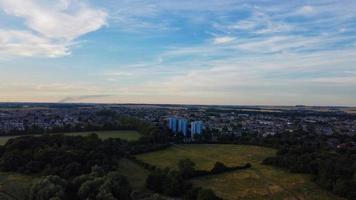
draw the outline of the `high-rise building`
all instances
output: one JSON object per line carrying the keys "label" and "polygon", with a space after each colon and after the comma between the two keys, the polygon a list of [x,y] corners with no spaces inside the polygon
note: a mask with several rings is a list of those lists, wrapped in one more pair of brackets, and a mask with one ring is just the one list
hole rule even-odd
{"label": "high-rise building", "polygon": [[174,133],[178,132],[177,131],[177,118],[175,117],[169,117],[168,120],[168,126],[170,130]]}
{"label": "high-rise building", "polygon": [[178,132],[183,134],[184,135],[188,134],[187,133],[188,126],[188,122],[187,119],[182,118],[178,120]]}
{"label": "high-rise building", "polygon": [[198,134],[202,134],[203,130],[203,122],[201,121],[195,121],[191,123],[191,132],[192,136]]}

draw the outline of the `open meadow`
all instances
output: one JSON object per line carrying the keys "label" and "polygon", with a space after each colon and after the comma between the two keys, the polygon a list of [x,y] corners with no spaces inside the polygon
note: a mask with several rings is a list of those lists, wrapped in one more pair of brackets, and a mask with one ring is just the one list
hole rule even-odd
{"label": "open meadow", "polygon": [[252,168],[247,170],[238,171],[199,178],[192,180],[193,184],[207,188],[213,189],[217,194],[225,199],[233,200],[244,199],[251,199],[302,200],[338,200],[342,199],[320,188],[310,180],[310,176],[302,174],[294,174],[287,171],[270,166],[260,164],[264,158],[274,155],[277,151],[273,149],[261,147],[244,145],[211,145],[200,144],[196,145],[176,145],[165,150],[144,154],[138,155],[137,158],[162,168],[167,167],[176,167],[179,160],[185,158],[189,158],[195,162],[198,169],[210,170],[216,161],[222,162],[229,166],[241,165],[248,162],[252,164]]}
{"label": "open meadow", "polygon": [[[131,130],[117,130],[115,131],[96,131],[78,132],[74,132],[58,133],[55,134],[63,134],[73,136],[84,136],[88,135],[92,133],[96,133],[99,137],[99,138],[103,139],[114,138],[118,138],[130,141],[138,140],[141,136],[139,132]],[[17,137],[21,137],[19,136],[0,136],[0,145],[4,145],[9,139]],[[39,135],[35,135],[33,136],[37,136]]]}
{"label": "open meadow", "polygon": [[31,184],[36,178],[32,176],[30,176],[14,173],[8,173],[0,172],[0,199],[3,200],[20,200],[28,198],[26,196],[28,192],[29,188]]}

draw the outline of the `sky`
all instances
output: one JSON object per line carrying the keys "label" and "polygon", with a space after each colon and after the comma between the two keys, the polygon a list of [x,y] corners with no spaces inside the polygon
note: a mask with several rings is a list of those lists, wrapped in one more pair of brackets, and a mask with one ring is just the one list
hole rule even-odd
{"label": "sky", "polygon": [[356,106],[356,1],[352,0],[220,0],[88,0],[0,0],[0,102],[60,102],[135,103],[217,104],[238,105],[287,105]]}

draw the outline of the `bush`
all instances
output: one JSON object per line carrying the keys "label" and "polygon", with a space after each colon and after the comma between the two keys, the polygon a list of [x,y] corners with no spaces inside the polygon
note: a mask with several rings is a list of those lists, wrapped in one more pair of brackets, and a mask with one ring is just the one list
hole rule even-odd
{"label": "bush", "polygon": [[34,183],[30,189],[29,199],[32,200],[48,200],[52,199],[61,200],[65,200],[67,199],[66,192],[66,188],[68,184],[67,181],[57,176],[47,176]]}
{"label": "bush", "polygon": [[219,200],[222,198],[217,197],[213,191],[209,189],[203,189],[199,191],[197,198],[197,200]]}

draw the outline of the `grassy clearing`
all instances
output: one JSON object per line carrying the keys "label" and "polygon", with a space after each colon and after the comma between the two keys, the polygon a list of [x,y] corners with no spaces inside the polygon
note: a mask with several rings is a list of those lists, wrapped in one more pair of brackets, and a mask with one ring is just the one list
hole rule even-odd
{"label": "grassy clearing", "polygon": [[34,177],[13,173],[6,173],[0,172],[0,199],[5,200],[10,200],[25,199],[28,191],[31,184],[35,179]]}
{"label": "grassy clearing", "polygon": [[175,145],[175,146],[165,150],[144,154],[137,156],[139,159],[163,168],[168,166],[175,168],[179,160],[185,158],[190,158],[197,164],[197,168],[209,170],[217,160],[223,162],[228,166],[232,166],[244,164],[248,162],[252,164],[252,168],[247,170],[239,171],[217,175],[199,178],[192,181],[195,184],[207,188],[213,189],[217,194],[225,199],[233,200],[242,199],[251,199],[302,200],[339,200],[341,199],[320,188],[310,180],[309,175],[299,174],[293,174],[284,170],[260,164],[263,159],[276,153],[275,149],[244,145]]}
{"label": "grassy clearing", "polygon": [[[115,138],[119,138],[124,139],[130,141],[138,140],[141,136],[137,131],[125,130],[118,130],[116,131],[98,131],[78,132],[60,133],[58,134],[62,134],[74,136],[85,136],[92,133],[96,133],[102,139]],[[4,145],[8,140],[13,138],[20,137],[18,136],[0,136],[0,145]],[[34,135],[37,136],[39,135]]]}

